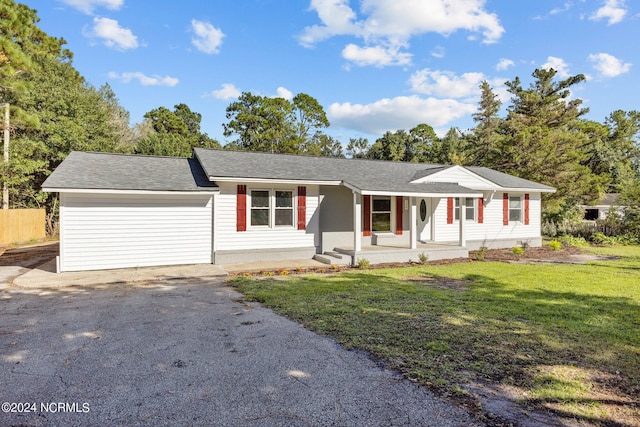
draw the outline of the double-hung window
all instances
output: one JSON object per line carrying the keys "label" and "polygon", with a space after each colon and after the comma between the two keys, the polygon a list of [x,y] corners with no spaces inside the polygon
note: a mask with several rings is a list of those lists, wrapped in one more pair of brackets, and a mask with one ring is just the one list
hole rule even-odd
{"label": "double-hung window", "polygon": [[372,218],[372,231],[377,232],[391,231],[391,197],[372,196],[372,212],[371,214]]}
{"label": "double-hung window", "polygon": [[522,198],[519,196],[509,196],[509,222],[522,222]]}
{"label": "double-hung window", "polygon": [[293,201],[293,192],[289,190],[276,190],[275,193],[275,226],[293,226],[293,218],[294,214]]}
{"label": "double-hung window", "polygon": [[[465,216],[467,221],[475,221],[475,208],[476,198],[465,198]],[[460,209],[459,198],[455,198],[455,220],[460,220]]]}
{"label": "double-hung window", "polygon": [[252,227],[292,227],[294,223],[294,200],[293,191],[289,190],[251,190],[250,223]]}
{"label": "double-hung window", "polygon": [[250,216],[251,220],[250,223],[252,227],[265,226],[270,226],[270,191],[266,190],[251,190],[251,211]]}

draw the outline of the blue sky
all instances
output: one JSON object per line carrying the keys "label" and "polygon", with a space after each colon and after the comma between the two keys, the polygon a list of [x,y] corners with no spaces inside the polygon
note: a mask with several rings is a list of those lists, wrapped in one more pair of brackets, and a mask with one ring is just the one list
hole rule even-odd
{"label": "blue sky", "polygon": [[74,56],[73,63],[90,84],[98,87],[108,81],[131,116],[132,124],[141,121],[144,113],[154,108],[184,103],[203,115],[202,129],[224,145],[222,124],[226,122],[225,109],[242,92],[288,98],[303,92],[316,98],[326,111],[332,127],[326,132],[346,144],[350,137],[366,137],[372,143],[387,130],[409,129],[423,122],[433,126],[441,136],[453,125],[464,130],[474,126],[470,115],[477,110],[480,82],[487,79],[506,104],[510,100],[503,83],[518,76],[527,87],[534,69],[554,67],[561,77],[583,73],[588,80],[574,89],[572,96],[582,99],[590,111],[588,119],[603,121],[614,109],[637,110],[640,84],[640,2],[628,0],[294,0],[179,1],[101,0],[22,0],[38,12],[41,28],[52,36],[65,38]]}

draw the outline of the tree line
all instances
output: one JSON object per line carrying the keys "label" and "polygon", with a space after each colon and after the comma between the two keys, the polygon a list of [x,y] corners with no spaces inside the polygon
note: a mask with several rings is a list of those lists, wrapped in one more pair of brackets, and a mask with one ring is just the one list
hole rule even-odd
{"label": "tree line", "polygon": [[11,126],[10,163],[0,165],[1,180],[10,186],[10,207],[43,207],[47,209],[50,232],[54,227],[58,196],[40,191],[40,185],[71,151],[78,150],[189,157],[193,147],[233,149],[321,156],[363,158],[396,161],[484,166],[556,187],[558,192],[545,196],[544,217],[557,222],[576,215],[576,205],[594,203],[606,192],[618,192],[640,230],[640,112],[615,110],[602,122],[584,119],[588,109],[572,95],[571,88],[586,80],[582,74],[559,80],[555,70],[537,69],[532,73],[533,83],[524,88],[518,77],[505,83],[512,98],[505,109],[488,82],[480,84],[481,97],[471,130],[452,128],[440,138],[429,124],[419,124],[408,130],[389,131],[372,143],[361,137],[342,142],[325,133],[330,124],[322,105],[310,95],[299,93],[290,100],[243,93],[227,107],[223,132],[229,142],[224,146],[201,130],[202,116],[183,103],[170,108],[161,106],[146,113],[143,121],[132,126],[128,111],[120,105],[117,96],[107,83],[99,88],[92,87],[72,65],[73,54],[66,48],[64,39],[50,36],[39,29],[37,12],[12,0],[0,0],[0,101],[11,104]]}

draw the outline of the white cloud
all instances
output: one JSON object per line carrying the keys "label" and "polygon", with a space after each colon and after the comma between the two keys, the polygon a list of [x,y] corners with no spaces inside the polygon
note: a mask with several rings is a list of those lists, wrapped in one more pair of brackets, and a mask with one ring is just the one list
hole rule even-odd
{"label": "white cloud", "polygon": [[315,43],[329,38],[336,35],[353,34],[359,33],[358,25],[353,22],[356,17],[355,13],[349,6],[349,0],[311,0],[310,8],[316,11],[323,25],[314,25],[310,27],[306,27],[303,32],[299,37],[300,44],[306,47],[312,47]]}
{"label": "white cloud", "polygon": [[483,73],[475,72],[464,73],[460,76],[455,75],[455,73],[448,71],[441,71],[437,70],[424,69],[414,73],[409,80],[413,92],[424,94],[450,98],[465,98],[473,96],[478,93],[478,88],[481,82],[486,79]]}
{"label": "white cloud", "polygon": [[591,20],[598,21],[604,19],[608,19],[608,25],[616,24],[622,21],[625,16],[627,12],[625,5],[625,0],[605,0],[604,5],[592,14],[589,18]]}
{"label": "white cloud", "polygon": [[437,46],[430,52],[433,57],[440,59],[445,57],[446,50],[445,49],[443,46]]}
{"label": "white cloud", "polygon": [[593,64],[593,68],[597,70],[603,77],[615,77],[629,71],[632,65],[631,63],[625,63],[619,59],[607,53],[600,53],[596,54],[590,54],[588,58]]}
{"label": "white cloud", "polygon": [[214,98],[225,100],[233,99],[237,98],[241,95],[241,91],[234,85],[230,83],[223,83],[221,89],[212,91],[211,94]]}
{"label": "white cloud", "polygon": [[413,0],[362,0],[360,10],[366,19],[356,20],[358,15],[350,8],[348,0],[311,0],[310,8],[316,11],[323,25],[307,26],[298,39],[303,46],[309,47],[318,42],[337,35],[352,35],[366,40],[385,39],[390,45],[406,43],[412,36],[430,32],[438,33],[446,36],[458,30],[465,30],[482,34],[484,43],[494,43],[505,33],[496,14],[485,12],[484,7],[485,0],[464,0],[460,1],[442,0],[421,1]]}
{"label": "white cloud", "polygon": [[563,78],[569,77],[570,73],[569,72],[569,67],[567,63],[561,58],[549,56],[544,64],[540,65],[542,69],[554,69],[557,73],[558,77]]}
{"label": "white cloud", "polygon": [[328,117],[333,126],[351,129],[370,134],[381,134],[388,130],[409,129],[421,123],[427,123],[435,127],[444,125],[452,121],[476,111],[477,107],[475,104],[459,102],[455,100],[447,99],[423,98],[416,95],[398,97],[391,99],[382,99],[370,104],[333,103],[327,110]]}
{"label": "white cloud", "polygon": [[496,66],[496,70],[501,71],[507,70],[509,68],[515,65],[514,61],[506,58],[501,58],[497,65]]}
{"label": "white cloud", "polygon": [[192,44],[200,51],[204,53],[211,54],[218,53],[223,39],[225,35],[220,29],[216,28],[208,22],[192,19],[191,23],[192,29],[196,35],[196,37],[192,38]]}
{"label": "white cloud", "polygon": [[121,8],[124,3],[124,0],[59,0],[59,1],[72,7],[88,15],[92,14],[94,9],[98,8],[103,7],[110,10],[117,10]]}
{"label": "white cloud", "polygon": [[126,84],[136,79],[142,86],[166,86],[171,87],[175,86],[179,83],[179,79],[174,77],[166,76],[163,77],[158,75],[148,76],[140,72],[125,72],[120,74],[115,72],[108,72],[108,78],[119,80]]}
{"label": "white cloud", "polygon": [[358,65],[363,66],[373,65],[376,66],[403,65],[407,65],[411,63],[412,54],[399,52],[397,48],[386,48],[381,46],[367,47],[360,47],[353,44],[349,44],[342,50],[342,56],[346,59],[353,62]]}
{"label": "white cloud", "polygon": [[99,17],[94,17],[93,21],[94,25],[90,32],[85,32],[85,36],[100,38],[107,47],[114,48],[119,50],[136,49],[139,45],[137,38],[129,29],[121,27],[117,21],[112,19]]}
{"label": "white cloud", "polygon": [[289,100],[293,99],[293,93],[287,89],[283,87],[278,87],[277,90],[277,97],[287,99],[285,100]]}

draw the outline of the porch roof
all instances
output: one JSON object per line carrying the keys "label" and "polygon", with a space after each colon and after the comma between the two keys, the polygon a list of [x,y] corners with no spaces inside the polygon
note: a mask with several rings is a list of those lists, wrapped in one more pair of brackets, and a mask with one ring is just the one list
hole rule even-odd
{"label": "porch roof", "polygon": [[[418,176],[426,176],[451,167],[443,165],[397,162],[373,160],[335,158],[239,151],[217,150],[194,148],[194,157],[198,159],[209,179],[213,181],[235,181],[248,180],[283,181],[304,183],[309,182],[330,185],[342,184],[359,193],[366,194],[379,194],[425,196],[451,194],[461,197],[474,197],[482,193],[478,191],[470,189],[453,182],[410,183]],[[531,181],[512,182],[528,189],[534,188]]]}

